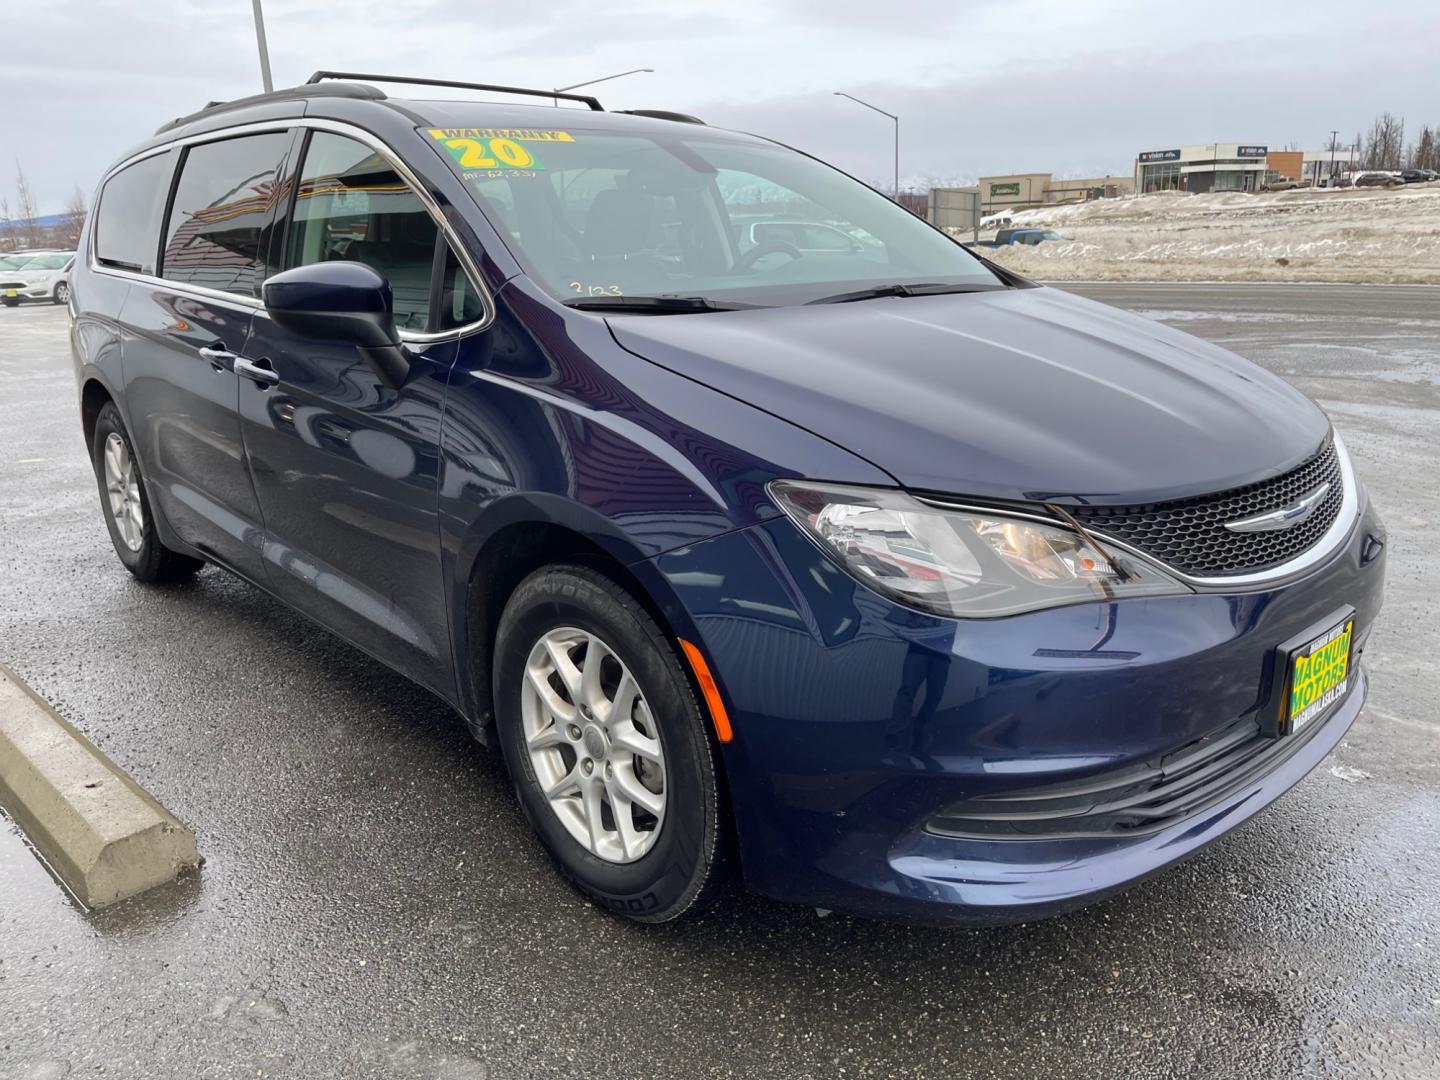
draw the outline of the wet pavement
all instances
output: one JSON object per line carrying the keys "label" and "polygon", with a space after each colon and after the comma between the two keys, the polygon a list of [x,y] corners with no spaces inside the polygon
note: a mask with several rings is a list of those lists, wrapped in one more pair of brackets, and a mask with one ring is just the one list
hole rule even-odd
{"label": "wet pavement", "polygon": [[130,580],[111,553],[79,432],[63,310],[46,306],[0,310],[0,657],[195,830],[207,862],[200,876],[96,914],[81,913],[0,819],[0,1077],[586,1077],[1143,1077],[1440,1076],[1440,717],[1440,604],[1440,289],[1129,285],[1074,287],[1221,342],[1287,377],[1330,409],[1392,530],[1388,605],[1367,652],[1373,701],[1341,748],[1277,806],[1198,857],[1110,901],[1063,919],[1003,930],[944,931],[868,923],[740,896],[706,920],[648,930],[620,923],[580,901],[556,876],[522,822],[497,757],[473,744],[453,711],[250,587],[212,568],[185,588],[149,589]]}

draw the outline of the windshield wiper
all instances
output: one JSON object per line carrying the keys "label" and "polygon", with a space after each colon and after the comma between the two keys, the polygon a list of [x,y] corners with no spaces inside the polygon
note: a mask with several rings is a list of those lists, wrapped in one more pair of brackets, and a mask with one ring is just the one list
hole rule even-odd
{"label": "windshield wiper", "polygon": [[972,285],[937,283],[919,283],[915,284],[891,283],[859,290],[837,294],[807,301],[808,304],[846,303],[878,298],[1000,291],[1007,286],[986,284]]}
{"label": "windshield wiper", "polygon": [[583,310],[649,314],[682,314],[686,313],[740,310],[764,306],[737,302],[717,301],[701,296],[649,295],[625,296],[608,295],[603,296],[575,298],[562,301],[567,307]]}

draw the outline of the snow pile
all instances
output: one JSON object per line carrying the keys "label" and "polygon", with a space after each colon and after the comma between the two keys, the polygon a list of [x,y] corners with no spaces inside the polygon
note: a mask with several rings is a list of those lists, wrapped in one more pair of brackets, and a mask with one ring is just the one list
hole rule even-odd
{"label": "snow pile", "polygon": [[1040,208],[1011,214],[1014,227],[1051,227],[1069,238],[1068,242],[1051,241],[1032,247],[1010,246],[983,253],[1026,276],[1047,280],[1239,280],[1440,283],[1440,182],[1393,189],[1294,191],[1256,194],[1226,193],[1195,195],[1167,193]]}

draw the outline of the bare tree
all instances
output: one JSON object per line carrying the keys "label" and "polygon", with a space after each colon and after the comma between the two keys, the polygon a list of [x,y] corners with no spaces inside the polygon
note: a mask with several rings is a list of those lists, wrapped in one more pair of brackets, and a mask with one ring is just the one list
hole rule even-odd
{"label": "bare tree", "polygon": [[18,230],[25,247],[39,247],[43,241],[32,191],[17,157],[15,164],[16,211]]}
{"label": "bare tree", "polygon": [[55,230],[55,239],[62,247],[71,248],[78,246],[87,214],[87,206],[85,196],[80,187],[76,185],[65,210],[60,223]]}
{"label": "bare tree", "polygon": [[1427,125],[1422,125],[1417,138],[1410,148],[1408,158],[1410,168],[1440,171],[1440,132]]}
{"label": "bare tree", "polygon": [[1364,145],[1363,164],[1366,169],[1397,170],[1404,166],[1404,121],[1387,112],[1375,119]]}
{"label": "bare tree", "polygon": [[12,221],[8,197],[0,193],[0,225],[4,228],[0,230],[0,250],[12,250],[19,245],[17,236],[14,230],[14,222]]}

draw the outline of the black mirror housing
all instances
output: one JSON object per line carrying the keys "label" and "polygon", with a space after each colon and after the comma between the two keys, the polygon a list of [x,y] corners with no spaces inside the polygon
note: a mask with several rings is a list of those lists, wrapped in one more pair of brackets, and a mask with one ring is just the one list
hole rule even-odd
{"label": "black mirror housing", "polygon": [[262,293],[265,308],[273,321],[285,331],[298,337],[346,341],[353,344],[386,385],[398,389],[409,375],[410,362],[400,342],[394,322],[392,288],[383,275],[363,263],[345,261],[331,261],[296,267],[265,280]]}

